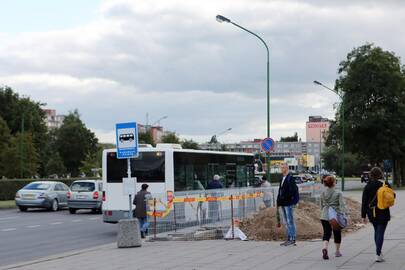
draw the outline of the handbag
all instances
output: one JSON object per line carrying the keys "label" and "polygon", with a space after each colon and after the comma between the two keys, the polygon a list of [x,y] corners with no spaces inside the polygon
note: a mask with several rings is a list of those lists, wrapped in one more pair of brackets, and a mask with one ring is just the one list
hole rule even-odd
{"label": "handbag", "polygon": [[329,222],[333,230],[341,230],[347,227],[347,218],[345,214],[338,213],[334,208],[329,206],[328,211]]}

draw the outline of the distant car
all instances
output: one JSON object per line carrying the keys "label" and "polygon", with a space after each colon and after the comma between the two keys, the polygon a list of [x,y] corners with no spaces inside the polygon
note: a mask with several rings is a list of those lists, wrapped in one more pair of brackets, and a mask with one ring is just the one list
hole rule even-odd
{"label": "distant car", "polygon": [[92,210],[93,213],[101,212],[102,206],[102,181],[96,180],[78,180],[73,182],[70,188],[71,191],[68,194],[68,209],[71,214],[75,214],[77,210],[82,209],[87,209]]}
{"label": "distant car", "polygon": [[52,211],[56,211],[62,208],[67,206],[67,194],[69,191],[69,187],[62,182],[50,181],[36,181],[27,185],[21,189],[16,193],[15,200],[17,206],[20,210],[24,212],[29,208],[44,208],[48,209]]}
{"label": "distant car", "polygon": [[361,175],[361,183],[367,183],[370,177],[370,172],[368,171],[364,171]]}
{"label": "distant car", "polygon": [[304,181],[314,181],[315,179],[311,174],[307,173],[299,175],[302,177],[303,177]]}
{"label": "distant car", "polygon": [[305,182],[305,180],[303,176],[299,175],[294,175],[292,176],[296,183],[297,184],[301,184]]}

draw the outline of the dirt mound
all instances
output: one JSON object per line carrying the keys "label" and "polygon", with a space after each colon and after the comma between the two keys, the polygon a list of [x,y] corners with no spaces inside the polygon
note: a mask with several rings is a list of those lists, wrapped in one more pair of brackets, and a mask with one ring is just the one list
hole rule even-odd
{"label": "dirt mound", "polygon": [[[276,208],[267,208],[260,211],[252,217],[244,219],[240,224],[241,230],[246,233],[246,234],[250,240],[272,241],[285,240],[285,229],[283,224],[280,228],[277,227],[276,214]],[[300,202],[294,212],[297,232],[297,239],[301,240],[318,239],[322,237],[322,227],[320,221],[320,208],[317,204],[309,202]],[[361,204],[351,199],[347,198],[346,201],[346,206],[348,210],[349,225],[343,232],[351,232],[357,230],[363,226],[358,225],[361,221]]]}

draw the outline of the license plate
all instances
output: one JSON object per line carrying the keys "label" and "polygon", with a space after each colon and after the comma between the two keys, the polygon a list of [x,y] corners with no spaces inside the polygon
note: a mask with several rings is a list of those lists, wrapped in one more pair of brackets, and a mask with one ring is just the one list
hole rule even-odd
{"label": "license plate", "polygon": [[77,195],[76,198],[79,199],[87,199],[87,196],[85,195]]}
{"label": "license plate", "polygon": [[35,195],[33,194],[26,194],[22,196],[24,197],[22,198],[27,199],[35,199]]}

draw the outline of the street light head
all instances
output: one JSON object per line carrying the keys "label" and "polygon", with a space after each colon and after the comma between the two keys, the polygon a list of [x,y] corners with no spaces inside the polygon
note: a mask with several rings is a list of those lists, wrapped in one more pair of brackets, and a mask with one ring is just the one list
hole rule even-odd
{"label": "street light head", "polygon": [[233,130],[232,129],[232,128],[228,128],[227,131]]}
{"label": "street light head", "polygon": [[216,18],[217,21],[221,23],[224,22],[230,23],[231,21],[231,20],[221,15],[217,15]]}
{"label": "street light head", "polygon": [[316,80],[314,81],[313,82],[313,83],[318,85],[322,85],[323,84]]}

